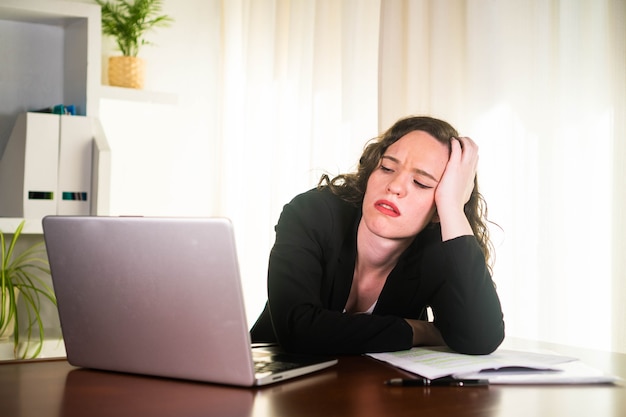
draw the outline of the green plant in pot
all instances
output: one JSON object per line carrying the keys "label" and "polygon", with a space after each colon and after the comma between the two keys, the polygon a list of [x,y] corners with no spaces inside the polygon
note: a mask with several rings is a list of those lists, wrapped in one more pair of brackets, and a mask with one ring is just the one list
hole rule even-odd
{"label": "green plant in pot", "polygon": [[[1,257],[0,284],[0,338],[13,337],[14,353],[15,358],[37,357],[40,353],[43,346],[44,336],[44,327],[42,318],[40,314],[42,302],[49,302],[56,306],[56,298],[53,290],[42,278],[50,275],[49,267],[43,241],[34,244],[18,253],[16,249],[16,245],[21,235],[25,222],[21,221],[8,243],[0,230],[0,253]],[[19,354],[21,342],[25,342],[23,353]],[[26,331],[22,333],[19,325],[26,325]],[[23,308],[18,308],[18,299],[22,300]]]}
{"label": "green plant in pot", "polygon": [[102,31],[104,35],[113,37],[122,56],[109,57],[108,77],[110,85],[138,89],[143,88],[145,67],[144,61],[137,56],[142,46],[152,44],[145,39],[146,33],[156,27],[167,27],[173,22],[172,18],[161,13],[163,0],[95,0],[101,7]]}

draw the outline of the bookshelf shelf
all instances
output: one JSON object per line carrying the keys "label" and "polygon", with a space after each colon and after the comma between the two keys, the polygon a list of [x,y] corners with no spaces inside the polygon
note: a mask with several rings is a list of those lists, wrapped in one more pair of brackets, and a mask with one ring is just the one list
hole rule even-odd
{"label": "bookshelf shelf", "polygon": [[178,99],[177,95],[172,93],[142,90],[118,87],[103,85],[100,90],[100,98],[103,99],[143,102],[159,104],[175,105],[178,103]]}
{"label": "bookshelf shelf", "polygon": [[[25,219],[21,218],[9,217],[0,217],[0,230],[3,234],[8,235],[12,234],[17,228],[21,221]],[[43,234],[41,219],[26,219],[26,222],[22,231],[22,234]]]}

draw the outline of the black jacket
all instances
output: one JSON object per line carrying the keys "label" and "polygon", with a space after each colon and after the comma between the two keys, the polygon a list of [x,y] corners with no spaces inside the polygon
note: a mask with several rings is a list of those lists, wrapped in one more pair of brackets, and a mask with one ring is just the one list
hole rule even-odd
{"label": "black jacket", "polygon": [[357,227],[361,217],[361,209],[342,200],[326,189],[315,189],[298,196],[285,206],[276,227],[276,240],[270,255],[268,275],[268,303],[251,331],[252,342],[278,341],[287,351],[333,354],[357,354],[370,352],[404,350],[412,347],[412,329],[403,318],[424,319],[427,306],[431,306],[437,326],[449,347],[461,353],[486,354],[496,349],[504,338],[504,324],[500,303],[482,253],[474,236],[464,236],[441,243],[440,227],[433,224],[420,233],[401,257],[386,281],[372,315],[343,313],[350,290],[355,266]]}

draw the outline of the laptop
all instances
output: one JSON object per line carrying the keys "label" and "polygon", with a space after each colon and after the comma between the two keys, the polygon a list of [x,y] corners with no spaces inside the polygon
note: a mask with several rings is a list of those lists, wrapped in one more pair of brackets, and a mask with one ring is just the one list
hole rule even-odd
{"label": "laptop", "polygon": [[300,376],[324,369],[338,363],[335,358],[284,353],[278,346],[252,346],[245,311],[232,223],[227,218],[171,218],[72,216],[48,216],[43,219],[44,236],[67,356],[70,364],[80,367],[240,386],[260,386]]}

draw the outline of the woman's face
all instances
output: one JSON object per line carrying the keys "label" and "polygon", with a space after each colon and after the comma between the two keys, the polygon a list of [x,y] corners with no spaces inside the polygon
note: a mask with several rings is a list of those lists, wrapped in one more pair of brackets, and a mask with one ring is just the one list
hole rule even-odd
{"label": "woman's face", "polygon": [[388,147],[379,164],[378,168],[373,171],[368,180],[363,202],[363,220],[369,231],[380,237],[391,239],[400,239],[413,238],[431,222],[436,209],[434,197],[436,188],[444,172],[449,156],[448,146],[438,141],[428,133],[421,131],[412,131]]}

